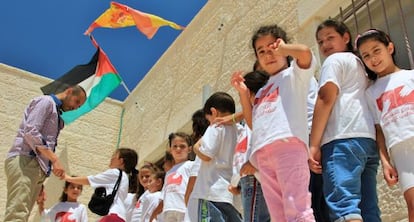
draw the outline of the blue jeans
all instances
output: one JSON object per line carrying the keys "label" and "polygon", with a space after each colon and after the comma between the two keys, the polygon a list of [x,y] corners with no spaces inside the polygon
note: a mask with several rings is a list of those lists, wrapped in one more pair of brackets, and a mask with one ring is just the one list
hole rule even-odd
{"label": "blue jeans", "polygon": [[234,206],[228,203],[222,202],[215,202],[202,199],[199,199],[198,221],[201,222],[242,222],[242,219],[239,212],[236,210]]}
{"label": "blue jeans", "polygon": [[270,216],[266,205],[261,186],[257,179],[256,179],[254,175],[248,175],[241,178],[240,181],[241,191],[241,195],[242,203],[244,211],[243,216],[245,222],[270,222]]}
{"label": "blue jeans", "polygon": [[363,219],[364,221],[373,222],[381,221],[376,188],[377,183],[376,178],[377,171],[379,164],[379,156],[376,144],[373,139],[365,138],[350,138],[334,140],[322,146],[323,187],[323,191],[325,195],[326,202],[330,208],[330,216],[332,220],[339,222],[352,219]]}

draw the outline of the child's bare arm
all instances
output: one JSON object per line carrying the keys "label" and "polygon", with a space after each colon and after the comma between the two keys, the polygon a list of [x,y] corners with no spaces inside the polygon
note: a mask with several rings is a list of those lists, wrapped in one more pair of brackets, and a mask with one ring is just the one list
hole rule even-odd
{"label": "child's bare arm", "polygon": [[72,183],[83,185],[90,185],[88,178],[84,176],[75,177],[69,176],[65,174],[64,179],[64,180],[69,182]]}
{"label": "child's bare arm", "polygon": [[243,117],[245,120],[250,129],[252,129],[252,105],[250,101],[250,92],[246,85],[244,83],[244,79],[241,71],[237,71],[232,74],[231,80],[231,84],[239,93],[240,101],[242,108],[242,114],[240,114],[240,117]]}
{"label": "child's bare arm", "polygon": [[317,100],[315,105],[312,123],[312,127],[310,137],[310,149],[309,166],[311,170],[315,173],[322,173],[321,162],[321,153],[320,148],[322,137],[324,132],[336,100],[339,91],[338,87],[334,84],[330,82],[326,84],[319,90]]}
{"label": "child's bare arm", "polygon": [[206,161],[210,161],[211,159],[210,157],[206,155],[201,152],[200,153],[200,148],[202,139],[200,139],[193,147],[194,152],[201,160]]}
{"label": "child's bare arm", "polygon": [[381,163],[383,168],[383,172],[384,178],[388,185],[391,186],[397,184],[398,180],[398,173],[395,168],[392,164],[389,156],[385,142],[385,138],[382,129],[380,125],[376,124],[375,126],[376,130],[376,141],[379,152]]}
{"label": "child's bare arm", "polygon": [[312,55],[311,51],[308,46],[307,46],[303,44],[287,44],[281,39],[277,39],[275,43],[274,43],[269,46],[273,48],[277,51],[276,52],[284,56],[290,56],[296,59],[297,61],[297,65],[301,68],[306,69],[310,67],[312,59]]}
{"label": "child's bare arm", "polygon": [[163,201],[160,201],[159,205],[155,208],[150,218],[150,221],[152,221],[157,218],[157,217],[163,210]]}

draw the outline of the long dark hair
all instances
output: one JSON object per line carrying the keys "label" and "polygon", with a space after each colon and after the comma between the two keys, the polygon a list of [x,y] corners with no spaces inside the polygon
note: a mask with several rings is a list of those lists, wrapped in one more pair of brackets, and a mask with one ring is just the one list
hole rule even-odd
{"label": "long dark hair", "polygon": [[[287,34],[282,28],[275,24],[273,25],[269,25],[258,27],[260,28],[256,30],[251,39],[251,41],[252,47],[255,53],[256,58],[257,58],[256,45],[256,41],[260,38],[264,36],[270,35],[274,37],[276,39],[281,38],[285,43],[289,43],[291,41],[290,40],[287,35]],[[293,59],[289,56],[286,57],[287,61],[287,65],[290,66],[290,61]]]}
{"label": "long dark hair", "polygon": [[137,172],[136,167],[138,160],[138,155],[136,151],[132,149],[128,148],[120,148],[116,150],[119,154],[119,157],[123,159],[124,165],[124,169],[125,173],[127,173],[129,177],[129,192],[131,193],[135,193],[137,189],[138,185],[137,178],[138,170]]}
{"label": "long dark hair", "polygon": [[[357,36],[356,41],[356,47],[358,50],[360,46],[365,42],[369,40],[372,40],[377,41],[383,44],[387,47],[388,47],[390,43],[392,43],[391,39],[390,39],[389,35],[382,31],[377,29],[370,29]],[[365,66],[366,71],[370,79],[375,81],[378,77],[376,73],[371,70],[364,64]],[[392,58],[395,65],[395,54],[396,52],[394,47],[394,50],[392,54]]]}
{"label": "long dark hair", "polygon": [[[66,192],[69,186],[69,185],[73,184],[75,184],[67,181],[65,181],[64,190],[61,195],[59,199],[61,202],[65,202],[68,201],[68,196]],[[81,185],[81,190],[83,190],[83,186],[81,184],[80,187]],[[75,176],[73,175],[72,175],[73,177]]]}
{"label": "long dark hair", "polygon": [[347,33],[348,33],[349,37],[350,38],[348,43],[347,44],[347,51],[350,52],[354,52],[354,49],[352,43],[352,38],[351,33],[348,27],[341,21],[336,20],[332,19],[328,19],[324,21],[317,27],[315,35],[317,39],[318,32],[324,28],[329,27],[334,28],[336,32],[343,36]]}

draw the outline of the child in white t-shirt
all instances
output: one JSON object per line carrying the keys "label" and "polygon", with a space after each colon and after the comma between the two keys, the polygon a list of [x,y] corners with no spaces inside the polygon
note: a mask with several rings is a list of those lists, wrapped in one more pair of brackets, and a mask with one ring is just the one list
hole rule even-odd
{"label": "child in white t-shirt", "polygon": [[164,222],[183,222],[186,210],[186,205],[184,199],[188,181],[190,176],[190,172],[194,161],[188,161],[188,156],[192,149],[192,141],[190,135],[180,132],[169,134],[169,151],[172,155],[174,160],[174,165],[166,174],[162,191],[162,200],[157,208],[154,212],[153,218],[162,211],[162,218]]}
{"label": "child in white t-shirt", "polygon": [[133,208],[131,218],[131,222],[140,222],[142,217],[142,209],[143,211],[142,201],[145,196],[149,194],[148,187],[151,175],[155,174],[157,172],[161,171],[156,165],[150,162],[145,161],[144,165],[139,169],[138,178],[139,183],[140,185],[135,196],[136,201],[134,209]]}
{"label": "child in white t-shirt", "polygon": [[412,163],[414,155],[414,70],[402,70],[395,64],[394,59],[395,50],[394,45],[390,38],[385,32],[375,29],[371,29],[358,36],[356,41],[356,45],[369,74],[375,81],[366,91],[367,100],[374,118],[377,142],[380,152],[380,156],[382,164],[384,177],[389,186],[393,185],[398,182],[402,191],[407,205],[409,221],[414,221],[414,164]]}
{"label": "child in white t-shirt", "polygon": [[65,182],[64,189],[60,198],[60,202],[55,205],[49,209],[44,209],[45,193],[43,187],[37,201],[37,202],[41,216],[41,221],[44,222],[72,221],[75,222],[88,222],[87,211],[86,206],[78,202],[77,200],[81,193],[84,186],[68,182]]}
{"label": "child in white t-shirt", "polygon": [[[233,162],[233,176],[229,190],[234,194],[240,191],[243,208],[243,217],[245,222],[261,221],[265,222],[270,220],[270,215],[264,198],[261,184],[258,179],[258,171],[250,164],[249,160],[251,152],[251,148],[250,144],[251,140],[251,131],[247,124],[237,124],[239,129],[237,143],[235,150]],[[260,71],[253,71],[244,75],[244,83],[250,91],[251,102],[253,105],[255,96],[259,89],[265,85],[269,78],[269,75]],[[238,183],[234,178],[240,178]]]}
{"label": "child in white t-shirt", "polygon": [[140,222],[156,222],[156,221],[160,222],[162,220],[156,219],[150,220],[153,213],[159,204],[162,198],[162,194],[161,190],[163,186],[164,181],[165,173],[164,171],[156,171],[150,176],[149,181],[147,186],[148,188],[148,194],[141,198],[142,212],[141,218]]}
{"label": "child in white t-shirt", "polygon": [[[269,82],[258,91],[253,107],[250,100],[250,92],[244,83],[244,79],[241,73],[234,73],[231,82],[233,86],[239,93],[244,118],[247,124],[252,130],[252,153],[250,157],[250,162],[259,172],[261,184],[272,221],[315,221],[312,210],[310,206],[311,196],[308,189],[310,174],[307,162],[308,156],[308,147],[307,100],[310,82],[315,72],[315,62],[309,48],[301,44],[286,44],[287,38],[286,32],[276,25],[260,27],[252,37],[252,44],[256,57],[259,62],[261,69],[270,75]],[[295,59],[290,66],[289,60],[290,56]]]}
{"label": "child in white t-shirt", "polygon": [[[213,124],[208,127],[201,140],[200,145],[193,147],[197,157],[201,159],[201,163],[197,178],[188,206],[188,210],[191,221],[203,221],[207,219],[211,221],[242,221],[240,214],[233,205],[233,196],[227,189],[229,185],[232,174],[232,162],[235,147],[237,140],[237,127],[234,125],[220,125]],[[235,112],[235,106],[233,98],[229,94],[222,92],[216,92],[208,98],[203,109],[206,117],[212,124],[216,117],[229,115]]]}
{"label": "child in white t-shirt", "polygon": [[376,188],[376,177],[379,160],[378,150],[375,141],[375,132],[373,120],[366,101],[365,90],[368,86],[369,82],[361,60],[353,52],[352,41],[349,30],[343,22],[330,19],[324,21],[317,27],[316,36],[320,53],[326,58],[322,65],[319,86],[318,97],[315,105],[310,140],[310,152],[309,165],[312,171],[323,175],[323,191],[326,202],[330,210],[330,220],[335,221],[363,221],[376,222],[381,221]]}
{"label": "child in white t-shirt", "polygon": [[126,199],[128,192],[129,181],[128,174],[131,174],[135,168],[138,161],[138,156],[135,150],[127,148],[118,148],[114,153],[111,158],[109,166],[110,169],[96,175],[87,176],[79,177],[73,177],[66,175],[64,176],[64,180],[73,183],[85,185],[89,185],[94,188],[101,187],[105,187],[106,191],[106,194],[111,194],[116,183],[120,173],[119,168],[121,171],[122,175],[120,183],[112,204],[107,215],[102,217],[98,222],[125,222],[127,217],[127,206]]}

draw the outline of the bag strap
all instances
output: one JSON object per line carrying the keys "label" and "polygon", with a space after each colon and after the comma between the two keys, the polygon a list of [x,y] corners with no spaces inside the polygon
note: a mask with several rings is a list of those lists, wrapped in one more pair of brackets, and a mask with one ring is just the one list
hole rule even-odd
{"label": "bag strap", "polygon": [[120,168],[119,171],[120,173],[116,183],[112,192],[112,197],[114,198],[117,191],[119,187],[120,182],[122,177],[122,171]]}

